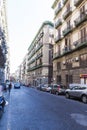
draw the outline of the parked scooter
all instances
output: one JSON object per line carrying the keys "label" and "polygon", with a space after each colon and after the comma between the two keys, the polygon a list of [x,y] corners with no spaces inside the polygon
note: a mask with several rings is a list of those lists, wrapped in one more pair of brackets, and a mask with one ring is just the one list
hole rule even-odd
{"label": "parked scooter", "polygon": [[4,86],[0,85],[0,117],[1,117],[4,111],[4,107],[6,103],[5,99],[3,95],[3,87]]}
{"label": "parked scooter", "polygon": [[0,113],[2,113],[4,111],[4,107],[6,102],[4,98],[5,97],[1,95],[0,98]]}

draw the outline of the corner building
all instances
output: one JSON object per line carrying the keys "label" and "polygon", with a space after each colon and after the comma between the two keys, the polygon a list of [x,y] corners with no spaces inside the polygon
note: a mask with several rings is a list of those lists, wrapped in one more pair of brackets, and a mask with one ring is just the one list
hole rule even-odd
{"label": "corner building", "polygon": [[53,76],[55,80],[55,83],[62,83],[68,86],[68,84],[73,83],[83,83],[87,84],[87,0],[55,0],[52,6],[52,7],[54,10],[54,14],[55,32],[54,36],[55,38],[54,50],[53,59]]}
{"label": "corner building", "polygon": [[44,22],[43,22],[35,37],[29,47],[28,50],[27,72],[28,79],[28,83],[34,85],[32,86],[36,86],[40,84],[46,84],[51,83],[52,79],[53,71],[52,56],[53,46],[53,32],[54,28],[53,23],[49,22],[51,21],[46,21]]}

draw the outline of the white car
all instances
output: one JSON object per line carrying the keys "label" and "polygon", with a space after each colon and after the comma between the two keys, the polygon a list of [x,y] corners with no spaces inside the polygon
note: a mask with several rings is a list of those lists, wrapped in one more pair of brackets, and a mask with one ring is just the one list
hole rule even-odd
{"label": "white car", "polygon": [[69,89],[66,89],[65,93],[67,99],[68,98],[72,97],[81,99],[83,103],[87,103],[87,85],[79,85],[81,86],[76,85],[71,88]]}
{"label": "white car", "polygon": [[21,86],[19,82],[18,82],[14,84],[14,88],[20,88],[20,86]]}

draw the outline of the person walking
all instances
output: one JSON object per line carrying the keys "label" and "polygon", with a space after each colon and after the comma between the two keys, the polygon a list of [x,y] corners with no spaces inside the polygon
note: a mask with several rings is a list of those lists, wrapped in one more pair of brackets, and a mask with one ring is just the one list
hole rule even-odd
{"label": "person walking", "polygon": [[8,87],[9,95],[12,87],[12,84],[10,83]]}

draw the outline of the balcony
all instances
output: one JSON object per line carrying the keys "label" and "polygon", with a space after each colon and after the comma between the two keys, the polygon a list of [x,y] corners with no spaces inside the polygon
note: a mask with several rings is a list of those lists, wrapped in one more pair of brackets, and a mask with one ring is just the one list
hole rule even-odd
{"label": "balcony", "polygon": [[31,64],[35,62],[35,58],[31,60],[29,64]]}
{"label": "balcony", "polygon": [[68,16],[69,18],[69,16],[72,12],[72,8],[68,8],[70,9],[67,9],[63,16],[64,21]]}
{"label": "balcony", "polygon": [[73,43],[73,45],[75,46],[75,50],[77,48],[82,48],[86,46],[87,46],[87,35],[86,35],[82,38],[81,38]]}
{"label": "balcony", "polygon": [[6,41],[2,41],[1,47],[3,51],[3,54],[7,54],[8,52],[8,48],[5,42]]}
{"label": "balcony", "polygon": [[58,52],[57,52],[53,54],[53,59],[60,57],[61,55],[60,51]]}
{"label": "balcony", "polygon": [[65,5],[68,0],[63,0],[63,5]]}
{"label": "balcony", "polygon": [[55,28],[57,28],[62,24],[62,20],[60,18],[55,24]]}
{"label": "balcony", "polygon": [[55,39],[55,43],[56,43],[62,39],[61,35],[57,36]]}
{"label": "balcony", "polygon": [[72,51],[71,47],[67,46],[63,48],[63,55],[68,53]]}
{"label": "balcony", "polygon": [[40,68],[43,67],[42,63],[41,63],[36,66],[30,67],[26,70],[29,72]]}
{"label": "balcony", "polygon": [[69,34],[73,29],[73,26],[70,25],[70,26],[63,30],[63,36],[65,36]]}
{"label": "balcony", "polygon": [[56,10],[55,11],[55,15],[56,15],[61,11],[62,7],[63,6],[58,6]]}
{"label": "balcony", "polygon": [[36,49],[36,53],[43,45],[44,44],[39,44],[37,48]]}
{"label": "balcony", "polygon": [[38,58],[42,57],[43,53],[42,55],[42,51],[41,53],[37,55],[36,59],[40,59]]}
{"label": "balcony", "polygon": [[80,5],[83,1],[84,0],[74,0],[74,6],[76,6],[76,7]]}
{"label": "balcony", "polygon": [[3,52],[1,45],[0,46],[0,67],[3,68],[5,67],[6,60],[6,56]]}
{"label": "balcony", "polygon": [[76,27],[80,26],[79,25],[87,20],[87,14],[84,13],[83,15],[78,17],[74,22]]}

